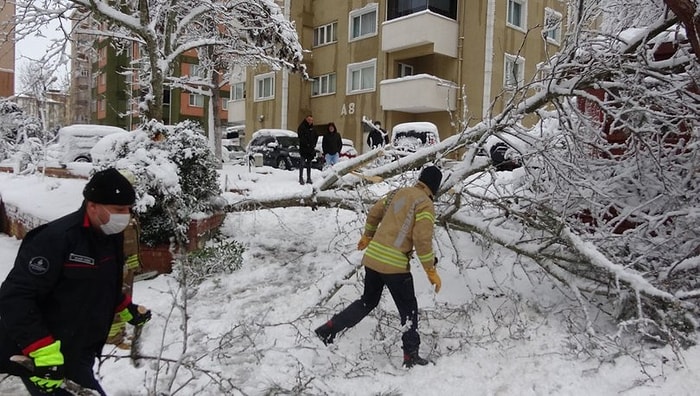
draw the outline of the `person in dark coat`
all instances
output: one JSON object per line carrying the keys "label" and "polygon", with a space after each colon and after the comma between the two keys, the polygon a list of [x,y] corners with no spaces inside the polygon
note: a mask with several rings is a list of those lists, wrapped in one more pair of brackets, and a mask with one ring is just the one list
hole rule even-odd
{"label": "person in dark coat", "polygon": [[[135,201],[135,192],[130,182],[116,169],[111,168],[94,174],[84,188],[82,205],[78,210],[30,231],[22,241],[13,267],[0,287],[0,371],[20,377],[31,395],[66,395],[70,393],[60,387],[66,379],[105,395],[93,372],[95,357],[102,352],[115,313],[119,313],[128,323],[137,326],[145,324],[151,317],[150,311],[131,302],[131,297],[122,293],[122,272],[124,263],[123,232],[130,220],[130,209]],[[17,360],[30,361],[33,371],[18,363]]]}
{"label": "person in dark coat", "polygon": [[389,139],[385,129],[381,128],[381,121],[374,121],[374,127],[369,133],[367,139],[367,143],[370,148],[373,149],[380,147],[389,143]]}
{"label": "person in dark coat", "polygon": [[339,132],[338,132],[334,123],[330,122],[327,127],[327,131],[323,138],[322,143],[322,150],[325,157],[326,164],[332,166],[339,162],[340,154],[343,145],[341,136]]}
{"label": "person in dark coat", "polygon": [[513,157],[510,147],[504,142],[498,142],[489,147],[489,155],[497,171],[511,171],[522,166],[517,159]]}
{"label": "person in dark coat", "polygon": [[305,118],[300,124],[297,130],[299,141],[300,162],[299,169],[299,183],[304,185],[303,172],[304,168],[306,168],[306,183],[308,184],[312,183],[311,176],[311,164],[316,155],[316,151],[315,148],[319,137],[313,128],[313,116],[309,114]]}
{"label": "person in dark coat", "polygon": [[437,260],[432,245],[435,215],[433,200],[438,191],[442,177],[441,171],[435,166],[430,166],[423,169],[415,186],[401,188],[394,190],[374,204],[368,213],[363,235],[357,245],[358,250],[366,250],[361,263],[365,268],[364,290],[362,296],[314,331],[325,345],[333,343],[336,334],[357,324],[379,304],[384,287],[388,288],[399,312],[401,324],[405,330],[402,336],[404,359],[403,364],[407,367],[429,364],[427,360],[419,356],[420,337],[418,333],[418,310],[410,264],[411,256],[415,253],[436,293],[441,289],[441,281],[436,269]]}

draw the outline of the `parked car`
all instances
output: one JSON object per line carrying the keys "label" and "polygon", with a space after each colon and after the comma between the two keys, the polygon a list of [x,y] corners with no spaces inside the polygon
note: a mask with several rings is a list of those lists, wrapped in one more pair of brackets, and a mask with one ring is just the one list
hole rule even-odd
{"label": "parked car", "polygon": [[[253,164],[255,154],[261,154],[263,159],[263,165],[270,166],[281,169],[288,169],[299,168],[300,164],[299,143],[299,139],[297,133],[289,130],[279,129],[262,129],[254,132],[246,149],[246,156],[249,162]],[[321,152],[317,150],[316,157],[312,162],[312,167],[318,169],[322,169],[323,165],[323,160]]]}
{"label": "parked car", "polygon": [[[357,150],[355,149],[353,141],[350,139],[342,138],[342,146],[340,154],[340,159],[341,161],[356,157],[358,154]],[[316,151],[323,153],[322,152],[322,146],[323,136],[319,136],[319,138],[316,147]]]}
{"label": "parked car", "polygon": [[433,123],[427,122],[410,122],[398,124],[392,128],[391,141],[390,143],[393,149],[400,155],[407,155],[429,146],[436,144],[440,142],[439,133],[437,128]]}
{"label": "parked car", "polygon": [[102,138],[109,135],[128,132],[121,128],[112,126],[85,124],[76,124],[60,128],[57,134],[57,142],[49,147],[47,151],[50,157],[58,160],[59,164],[64,165],[70,162],[92,162],[91,150]]}
{"label": "parked car", "polygon": [[224,162],[239,163],[245,163],[246,153],[245,149],[243,149],[240,145],[226,144],[222,144],[222,158]]}

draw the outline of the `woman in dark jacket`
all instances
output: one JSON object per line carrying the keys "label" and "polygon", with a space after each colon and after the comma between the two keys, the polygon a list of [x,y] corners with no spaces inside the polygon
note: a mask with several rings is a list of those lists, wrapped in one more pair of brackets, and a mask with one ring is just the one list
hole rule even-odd
{"label": "woman in dark jacket", "polygon": [[340,153],[342,146],[342,139],[336,128],[335,124],[333,122],[329,122],[326,133],[323,137],[322,144],[322,150],[325,157],[326,164],[330,166],[334,165],[339,161]]}

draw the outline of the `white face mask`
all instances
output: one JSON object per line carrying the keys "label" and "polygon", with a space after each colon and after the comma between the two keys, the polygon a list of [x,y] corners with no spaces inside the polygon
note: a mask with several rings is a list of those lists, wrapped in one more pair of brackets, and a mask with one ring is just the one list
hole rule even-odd
{"label": "white face mask", "polygon": [[128,225],[130,221],[130,214],[118,214],[107,212],[109,216],[109,220],[104,224],[100,225],[102,232],[107,235],[117,234],[123,231]]}

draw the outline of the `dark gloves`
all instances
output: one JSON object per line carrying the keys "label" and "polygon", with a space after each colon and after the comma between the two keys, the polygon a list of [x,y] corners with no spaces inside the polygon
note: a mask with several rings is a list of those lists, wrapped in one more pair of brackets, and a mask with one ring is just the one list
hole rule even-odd
{"label": "dark gloves", "polygon": [[60,387],[64,380],[64,358],[61,352],[61,341],[54,341],[53,343],[29,353],[29,356],[33,359],[34,363],[33,375],[28,379],[42,392],[47,393],[52,393]]}
{"label": "dark gloves", "polygon": [[126,308],[119,312],[121,319],[135,326],[141,326],[150,320],[152,316],[151,311],[142,306],[130,303]]}

